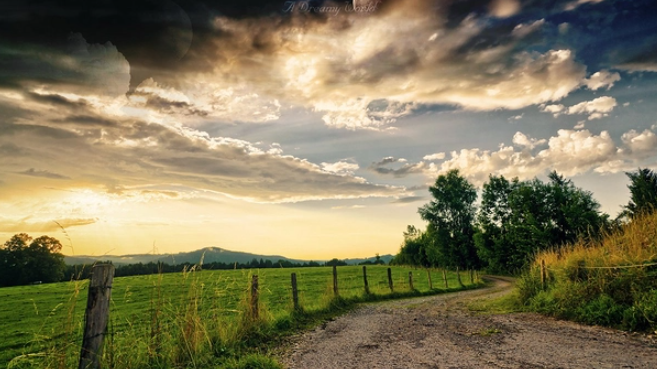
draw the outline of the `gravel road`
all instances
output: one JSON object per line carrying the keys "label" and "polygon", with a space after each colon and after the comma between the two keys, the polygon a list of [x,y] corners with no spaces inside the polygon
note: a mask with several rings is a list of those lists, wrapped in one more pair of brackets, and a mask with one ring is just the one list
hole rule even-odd
{"label": "gravel road", "polygon": [[657,344],[649,337],[625,333],[605,328],[584,326],[569,322],[559,321],[534,314],[506,314],[500,315],[474,314],[465,306],[474,299],[492,298],[511,291],[511,282],[496,277],[491,287],[479,290],[412,299],[364,305],[349,313],[292,339],[287,349],[281,354],[280,361],[288,368],[318,369],[375,368],[558,368],[657,368]]}

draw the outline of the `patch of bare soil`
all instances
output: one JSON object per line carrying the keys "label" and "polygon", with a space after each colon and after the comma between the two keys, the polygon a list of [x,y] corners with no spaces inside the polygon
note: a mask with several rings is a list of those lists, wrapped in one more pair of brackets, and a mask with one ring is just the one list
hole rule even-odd
{"label": "patch of bare soil", "polygon": [[493,286],[485,289],[419,298],[364,305],[345,315],[292,339],[279,360],[287,367],[308,369],[319,368],[507,368],[657,368],[657,345],[647,337],[599,327],[592,327],[548,318],[535,314],[508,314],[496,315],[474,314],[465,306],[474,299],[492,298],[511,291],[510,281],[495,278]]}

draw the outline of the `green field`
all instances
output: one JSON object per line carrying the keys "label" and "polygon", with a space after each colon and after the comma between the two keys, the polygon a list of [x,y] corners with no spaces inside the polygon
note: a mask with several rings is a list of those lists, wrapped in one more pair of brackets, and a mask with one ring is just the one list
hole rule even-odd
{"label": "green field", "polygon": [[[203,367],[202,363],[193,362],[202,349],[207,356],[216,356],[242,338],[245,327],[243,321],[251,275],[258,274],[259,278],[262,319],[272,325],[290,320],[292,309],[290,276],[293,272],[297,274],[300,304],[306,313],[326,309],[333,299],[332,269],[328,267],[314,268],[204,271],[116,278],[112,291],[109,337],[106,341],[105,358],[107,367],[144,367],[145,363],[152,367]],[[11,363],[12,367],[66,368],[75,367],[80,347],[84,310],[86,303],[86,280],[61,283],[5,288],[0,289],[0,369]],[[408,274],[413,271],[415,293],[434,293],[444,289],[442,271],[432,270],[433,292],[429,288],[426,270],[393,266],[392,271],[395,293],[412,295],[409,287]],[[365,301],[362,266],[337,267],[340,297],[357,301]],[[377,299],[390,295],[386,266],[367,266],[370,291]],[[457,289],[458,283],[454,273],[448,273],[449,288]],[[463,284],[470,285],[470,277],[461,272]]]}

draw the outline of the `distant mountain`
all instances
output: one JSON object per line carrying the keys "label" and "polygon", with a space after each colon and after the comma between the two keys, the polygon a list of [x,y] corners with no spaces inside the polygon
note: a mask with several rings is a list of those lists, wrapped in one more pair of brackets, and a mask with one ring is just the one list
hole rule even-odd
{"label": "distant mountain", "polygon": [[[226,263],[246,263],[256,259],[270,260],[274,262],[281,260],[289,261],[295,263],[304,263],[310,260],[303,260],[293,259],[278,255],[262,255],[228,250],[217,247],[209,247],[189,252],[184,252],[173,254],[138,254],[118,256],[114,255],[92,256],[65,256],[65,262],[70,265],[83,264],[92,264],[98,261],[110,261],[117,265],[156,262],[161,262],[169,264],[180,264],[185,263],[198,264],[203,258],[203,263],[221,262]],[[356,259],[346,259],[347,264],[356,264],[368,260],[374,261],[375,257],[370,258]],[[383,255],[380,259],[387,263],[392,259],[393,255]],[[324,260],[314,260],[318,262],[324,262]]]}
{"label": "distant mountain", "polygon": [[189,252],[184,252],[173,254],[138,254],[117,256],[115,255],[91,256],[65,256],[65,262],[70,265],[81,264],[92,264],[98,261],[110,261],[117,265],[156,262],[161,262],[169,264],[180,264],[185,263],[198,264],[202,259],[204,263],[220,262],[227,263],[244,263],[249,262],[255,259],[271,260],[273,262],[282,260],[298,263],[307,262],[303,260],[291,259],[283,256],[275,255],[261,255],[228,250],[217,247],[209,247]]}
{"label": "distant mountain", "polygon": [[[368,258],[358,258],[346,259],[344,260],[347,264],[352,265],[356,265],[367,261],[374,262],[376,261],[376,257],[370,257]],[[394,258],[394,255],[388,254],[386,255],[382,255],[380,256],[380,260],[387,264]]]}

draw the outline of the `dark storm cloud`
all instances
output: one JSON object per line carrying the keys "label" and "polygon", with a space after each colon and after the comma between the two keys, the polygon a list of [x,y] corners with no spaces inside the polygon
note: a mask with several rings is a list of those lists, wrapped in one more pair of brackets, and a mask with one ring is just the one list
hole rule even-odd
{"label": "dark storm cloud", "polygon": [[75,109],[85,108],[88,104],[84,101],[74,101],[67,98],[58,94],[42,94],[33,92],[29,92],[25,95],[32,100],[41,103],[58,106],[64,106],[70,108],[77,108]]}
{"label": "dark storm cloud", "polygon": [[31,168],[24,171],[17,173],[19,174],[31,176],[38,177],[53,179],[69,179],[71,178],[57,173],[56,173],[46,170],[39,170],[32,168]]}
{"label": "dark storm cloud", "polygon": [[426,200],[426,197],[420,196],[413,196],[409,197],[406,197],[400,198],[396,200],[391,202],[391,203],[396,204],[403,204],[417,202]]}
{"label": "dark storm cloud", "polygon": [[[391,157],[387,157],[378,162],[372,163],[368,169],[376,173],[384,175],[390,175],[394,177],[399,178],[405,177],[412,174],[419,174],[423,173],[428,168],[424,162],[415,163],[417,164],[406,163],[406,160]],[[396,163],[403,163],[402,167],[396,168],[392,168],[388,166]]]}
{"label": "dark storm cloud", "polygon": [[113,127],[117,125],[115,121],[105,118],[97,116],[89,115],[72,115],[66,117],[62,119],[53,119],[52,122],[59,123],[63,123],[78,124],[83,126],[92,127]]}

